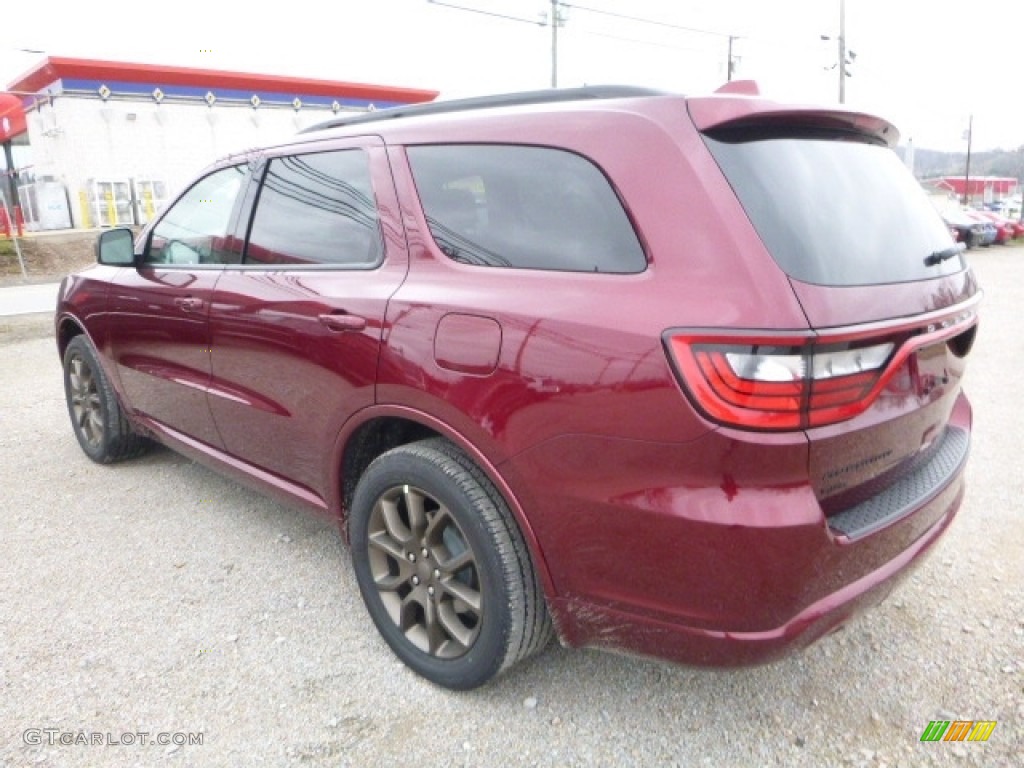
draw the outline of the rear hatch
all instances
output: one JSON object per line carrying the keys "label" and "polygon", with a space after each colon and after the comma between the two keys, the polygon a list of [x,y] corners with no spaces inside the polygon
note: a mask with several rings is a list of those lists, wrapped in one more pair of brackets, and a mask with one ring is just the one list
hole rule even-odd
{"label": "rear hatch", "polygon": [[810,440],[810,470],[813,486],[835,532],[853,538],[868,534],[916,508],[943,489],[959,471],[967,454],[970,415],[965,402],[960,402],[960,382],[976,329],[979,288],[950,232],[917,183],[891,149],[899,134],[879,118],[842,110],[786,108],[755,98],[723,97],[689,100],[690,115],[770,255],[787,275],[813,332],[808,338],[765,338],[763,344],[736,348],[720,344],[718,363],[740,413],[718,412],[719,420],[746,419],[734,425],[770,430],[804,428]]}

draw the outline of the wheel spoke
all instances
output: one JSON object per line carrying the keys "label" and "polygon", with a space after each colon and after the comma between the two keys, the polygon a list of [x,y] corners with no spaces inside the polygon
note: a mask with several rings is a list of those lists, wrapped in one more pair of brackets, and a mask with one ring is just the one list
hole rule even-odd
{"label": "wheel spoke", "polygon": [[421,608],[418,602],[414,597],[412,592],[403,598],[401,602],[401,611],[399,623],[400,629],[407,633],[415,630],[421,626],[419,619]]}
{"label": "wheel spoke", "polygon": [[439,624],[443,626],[447,634],[459,647],[462,652],[468,649],[476,635],[476,629],[465,625],[451,603],[444,603],[439,607],[438,614]]}
{"label": "wheel spoke", "polygon": [[448,636],[438,614],[438,608],[435,602],[431,600],[427,600],[424,604],[424,621],[429,650],[432,655],[440,655],[440,651],[448,641]]}
{"label": "wheel spoke", "polygon": [[423,540],[429,542],[437,542],[441,541],[445,528],[452,523],[450,514],[446,507],[440,505],[438,509],[423,532]]}
{"label": "wheel spoke", "polygon": [[379,531],[370,535],[368,544],[390,556],[400,563],[404,563],[404,551],[402,545],[397,541],[386,531]]}
{"label": "wheel spoke", "polygon": [[463,603],[475,613],[479,615],[481,613],[482,601],[480,592],[457,579],[447,579],[441,583],[442,588],[455,598]]}
{"label": "wheel spoke", "polygon": [[378,531],[370,536],[368,540],[369,549],[368,553],[371,571],[376,586],[380,592],[398,592],[404,595],[409,590],[408,581],[411,574],[400,544],[393,539],[386,531]]}
{"label": "wheel spoke", "polygon": [[437,559],[438,566],[446,575],[453,575],[464,568],[474,563],[474,558],[471,550],[467,549],[455,555],[443,559],[439,557]]}
{"label": "wheel spoke", "polygon": [[73,389],[77,391],[82,391],[82,361],[77,358],[73,358],[70,365],[69,378]]}
{"label": "wheel spoke", "polygon": [[382,522],[387,531],[393,539],[404,544],[410,542],[412,535],[402,519],[397,499],[391,498],[381,498],[378,503],[380,508]]}
{"label": "wheel spoke", "polygon": [[412,592],[402,600],[399,627],[410,641],[422,651],[430,653],[432,649],[428,630],[425,624],[425,607],[419,600],[416,592]]}
{"label": "wheel spoke", "polygon": [[426,497],[420,492],[408,486],[404,486],[403,496],[409,520],[409,527],[413,537],[422,539],[427,528],[427,518],[425,508]]}
{"label": "wheel spoke", "polygon": [[395,574],[387,573],[381,576],[375,576],[375,583],[379,590],[386,592],[399,592],[408,582],[406,576],[400,573]]}
{"label": "wheel spoke", "polygon": [[379,593],[384,607],[393,623],[400,626],[401,616],[401,599],[396,592],[384,591]]}

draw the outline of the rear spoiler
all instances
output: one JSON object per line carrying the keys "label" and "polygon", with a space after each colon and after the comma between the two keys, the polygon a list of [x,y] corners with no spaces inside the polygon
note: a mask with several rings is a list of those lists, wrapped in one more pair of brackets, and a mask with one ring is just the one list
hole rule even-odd
{"label": "rear spoiler", "polygon": [[687,103],[691,118],[699,131],[715,137],[750,137],[812,134],[817,133],[846,134],[893,147],[898,142],[899,132],[890,122],[876,116],[839,107],[784,105],[760,97],[755,84],[742,81],[728,84],[713,95],[688,98]]}

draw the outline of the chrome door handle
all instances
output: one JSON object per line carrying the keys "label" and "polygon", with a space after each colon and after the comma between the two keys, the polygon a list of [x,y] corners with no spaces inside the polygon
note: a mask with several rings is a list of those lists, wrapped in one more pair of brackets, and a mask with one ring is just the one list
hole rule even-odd
{"label": "chrome door handle", "polygon": [[320,322],[332,330],[339,331],[359,331],[365,329],[367,322],[366,318],[356,315],[340,312],[342,313],[326,313],[318,315]]}
{"label": "chrome door handle", "polygon": [[174,299],[174,304],[186,312],[196,311],[202,309],[204,302],[202,299],[190,296],[188,297],[180,297]]}

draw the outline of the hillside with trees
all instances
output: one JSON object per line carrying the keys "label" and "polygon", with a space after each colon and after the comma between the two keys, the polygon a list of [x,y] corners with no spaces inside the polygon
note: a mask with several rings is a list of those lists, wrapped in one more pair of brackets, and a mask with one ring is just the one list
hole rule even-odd
{"label": "hillside with trees", "polygon": [[[1005,150],[1001,149],[978,152],[972,152],[970,176],[990,176],[1009,177],[1024,181],[1024,145],[1014,150]],[[922,179],[951,175],[963,176],[965,171],[966,152],[945,152],[915,148],[914,169],[915,176]],[[899,146],[896,150],[898,155],[905,159],[907,146]]]}

